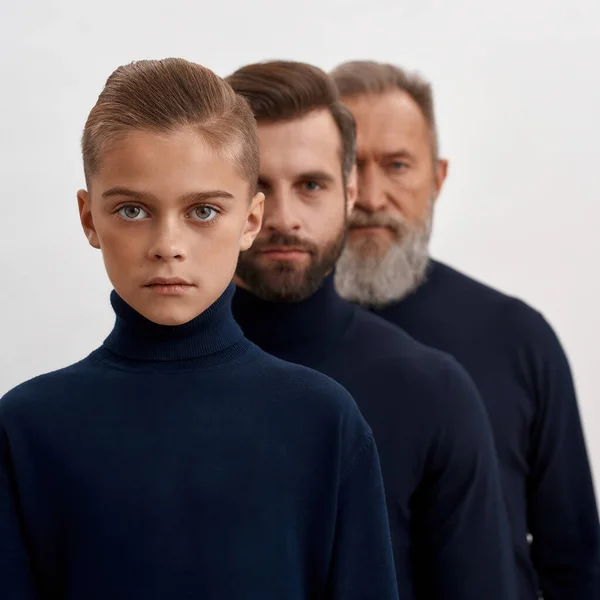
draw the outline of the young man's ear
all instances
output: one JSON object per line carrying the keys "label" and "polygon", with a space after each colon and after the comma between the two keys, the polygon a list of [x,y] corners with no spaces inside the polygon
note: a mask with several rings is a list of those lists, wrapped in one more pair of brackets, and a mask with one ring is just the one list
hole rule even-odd
{"label": "young man's ear", "polygon": [[447,159],[439,159],[436,161],[435,168],[434,180],[435,190],[435,201],[440,193],[447,176],[449,163]]}
{"label": "young man's ear", "polygon": [[91,211],[90,200],[89,193],[85,190],[79,190],[77,194],[80,218],[82,227],[90,245],[96,249],[100,249],[100,245],[97,233],[95,228]]}
{"label": "young man's ear", "polygon": [[252,245],[261,228],[263,218],[265,197],[262,192],[258,192],[254,196],[251,201],[240,245],[240,251],[247,251]]}
{"label": "young man's ear", "polygon": [[347,212],[347,216],[350,216],[354,208],[358,195],[358,182],[357,167],[355,163],[352,168],[351,172],[348,176],[346,184]]}

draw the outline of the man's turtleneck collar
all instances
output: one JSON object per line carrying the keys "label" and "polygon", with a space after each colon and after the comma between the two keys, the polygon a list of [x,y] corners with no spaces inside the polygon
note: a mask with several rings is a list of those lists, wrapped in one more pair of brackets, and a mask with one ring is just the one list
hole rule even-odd
{"label": "man's turtleneck collar", "polygon": [[246,337],[267,352],[282,351],[297,345],[312,343],[324,343],[335,340],[340,337],[348,325],[354,313],[354,307],[339,296],[335,290],[333,274],[325,278],[318,291],[307,299],[298,302],[280,303],[266,301],[246,290],[238,288],[232,302],[233,316],[242,328]]}
{"label": "man's turtleneck collar", "polygon": [[170,326],[160,325],[148,320],[126,303],[114,290],[111,294],[111,303],[116,314],[116,322],[112,331],[104,343],[104,347],[114,354],[128,359],[154,361],[173,361],[204,358],[228,350],[243,339],[243,333],[233,318],[231,312],[231,302],[235,289],[234,284],[230,284],[219,298],[203,312],[191,321],[179,326]]}

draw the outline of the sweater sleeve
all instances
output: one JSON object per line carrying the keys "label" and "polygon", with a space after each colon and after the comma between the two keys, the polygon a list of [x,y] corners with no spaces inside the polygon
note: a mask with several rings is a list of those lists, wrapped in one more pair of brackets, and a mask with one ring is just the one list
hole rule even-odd
{"label": "sweater sleeve", "polygon": [[22,521],[20,513],[10,457],[10,450],[7,435],[0,425],[0,594],[3,600],[36,600],[36,596],[29,557],[25,545],[22,529]]}
{"label": "sweater sleeve", "polygon": [[460,600],[512,600],[517,597],[514,551],[512,545],[491,428],[487,414],[475,386],[464,370],[449,358],[450,363],[446,379],[446,402],[439,409],[437,417],[439,424],[438,433],[427,458],[426,475],[412,501],[413,514],[411,527],[413,570],[415,597],[421,599]]}
{"label": "sweater sleeve", "polygon": [[528,350],[528,359],[536,404],[530,451],[530,476],[528,482],[528,521],[532,542],[532,557],[545,600],[597,600],[600,596],[600,529],[592,479],[570,367],[560,343],[550,326],[539,313],[531,311],[528,330],[531,337]]}
{"label": "sweater sleeve", "polygon": [[384,491],[377,450],[370,432],[364,442],[343,475],[340,483],[333,555],[327,597],[332,600],[396,600],[398,595]]}

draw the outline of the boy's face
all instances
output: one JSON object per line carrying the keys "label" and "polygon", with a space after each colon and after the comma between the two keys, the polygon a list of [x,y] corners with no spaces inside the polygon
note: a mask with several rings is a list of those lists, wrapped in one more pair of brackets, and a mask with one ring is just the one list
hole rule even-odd
{"label": "boy's face", "polygon": [[346,220],[356,195],[356,173],[352,173],[345,188],[343,180],[340,155],[341,145],[340,133],[329,111],[325,109],[314,111],[303,117],[281,122],[259,123],[260,157],[259,188],[266,196],[263,227],[253,247],[240,255],[235,282],[264,299],[277,302],[299,301],[311,296],[319,287],[323,279],[333,268],[344,245],[346,230]]}
{"label": "boy's face", "polygon": [[78,194],[81,221],[88,240],[93,247],[101,249],[108,275],[117,293],[138,312],[156,324],[179,325],[192,320],[217,300],[231,281],[240,251],[250,247],[261,226],[264,195],[259,193],[248,203],[248,182],[237,172],[232,163],[211,149],[197,132],[189,127],[168,133],[133,131],[113,143],[101,158],[99,170],[91,176],[89,192],[81,190]]}

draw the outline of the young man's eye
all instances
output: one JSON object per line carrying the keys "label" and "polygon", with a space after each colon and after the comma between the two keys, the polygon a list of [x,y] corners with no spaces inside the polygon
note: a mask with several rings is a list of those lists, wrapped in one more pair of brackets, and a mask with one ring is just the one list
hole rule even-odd
{"label": "young man's eye", "polygon": [[120,208],[117,212],[123,219],[132,221],[142,219],[148,216],[148,214],[142,207],[135,205],[127,205]]}
{"label": "young man's eye", "polygon": [[303,186],[306,191],[313,192],[322,189],[321,185],[315,181],[307,181],[303,183]]}
{"label": "young man's eye", "polygon": [[206,205],[200,205],[202,206],[195,207],[190,213],[191,218],[198,221],[205,222],[212,221],[218,215],[218,211],[214,208],[210,206]]}

